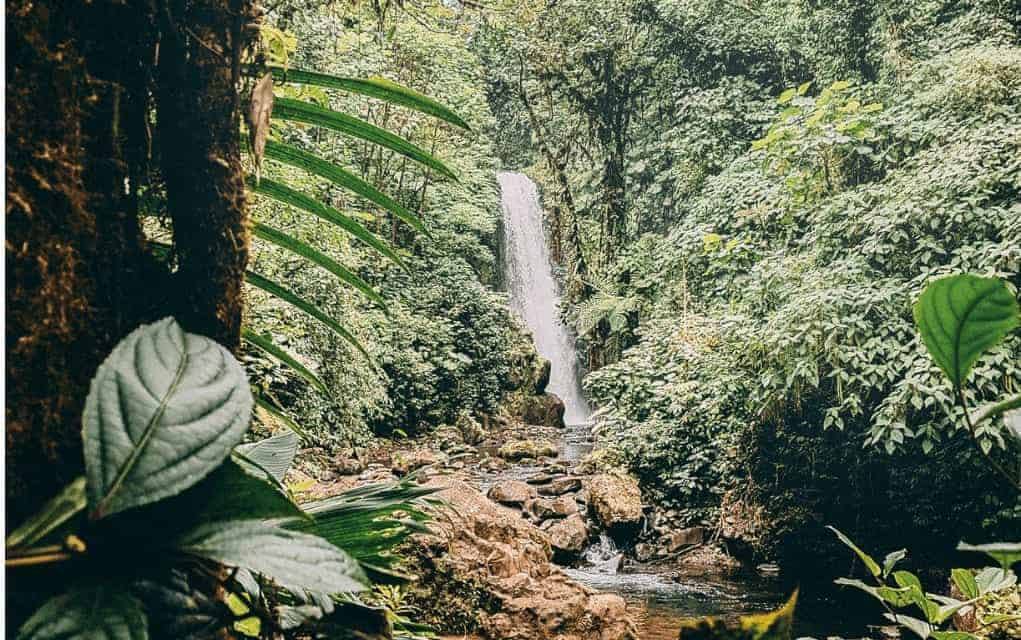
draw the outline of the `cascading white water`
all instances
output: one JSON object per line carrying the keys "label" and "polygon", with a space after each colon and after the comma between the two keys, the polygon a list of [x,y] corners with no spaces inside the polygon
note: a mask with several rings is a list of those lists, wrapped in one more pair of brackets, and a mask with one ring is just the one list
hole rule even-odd
{"label": "cascading white water", "polygon": [[510,297],[510,305],[532,332],[537,351],[551,362],[551,375],[548,390],[561,398],[565,405],[565,421],[569,426],[587,423],[592,413],[581,389],[573,334],[560,320],[558,308],[560,297],[551,262],[536,185],[524,173],[502,172],[497,175],[501,187],[504,223],[504,278]]}

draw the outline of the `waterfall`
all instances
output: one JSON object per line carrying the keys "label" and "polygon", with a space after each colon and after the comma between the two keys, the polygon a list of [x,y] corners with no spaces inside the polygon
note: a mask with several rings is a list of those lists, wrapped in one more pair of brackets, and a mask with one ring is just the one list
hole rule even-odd
{"label": "waterfall", "polygon": [[547,243],[542,210],[540,206],[536,185],[522,173],[502,172],[497,175],[501,188],[504,223],[504,278],[510,297],[511,307],[525,323],[532,333],[537,351],[551,362],[551,375],[548,390],[561,398],[565,405],[565,422],[570,425],[584,424],[590,419],[591,411],[581,389],[573,333],[560,321],[558,309],[560,298]]}

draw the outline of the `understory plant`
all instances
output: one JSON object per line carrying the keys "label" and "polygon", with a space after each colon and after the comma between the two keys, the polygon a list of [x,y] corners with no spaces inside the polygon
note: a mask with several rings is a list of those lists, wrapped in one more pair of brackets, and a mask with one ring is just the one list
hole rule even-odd
{"label": "understory plant", "polygon": [[[1021,394],[976,409],[968,405],[964,386],[976,362],[983,353],[1000,342],[1021,324],[1021,313],[1014,295],[1003,280],[964,274],[945,277],[931,282],[923,292],[914,308],[915,321],[926,349],[951,383],[967,429],[976,446],[999,479],[1021,493],[1021,457],[1016,450],[1021,444],[1021,432],[1012,424],[1006,431],[1010,443],[1000,436],[1000,447],[1011,459],[996,458],[988,439],[1001,433],[992,423],[1021,408]],[[952,629],[953,618],[974,612],[997,593],[1017,586],[1017,576],[1010,568],[1021,561],[1021,541],[974,545],[962,542],[957,550],[984,553],[998,563],[1000,567],[983,567],[976,572],[965,568],[953,568],[950,577],[960,596],[952,597],[926,592],[916,574],[894,568],[908,553],[903,549],[889,553],[880,565],[838,529],[828,527],[860,558],[874,581],[874,585],[856,579],[840,578],[835,583],[857,588],[879,600],[886,610],[885,617],[923,639],[948,640],[977,640],[977,636],[969,631]],[[991,631],[1000,625],[1021,619],[1021,615],[998,614],[978,615],[974,616],[976,630]],[[914,615],[906,615],[902,610],[910,610]]]}
{"label": "understory plant", "polygon": [[308,637],[343,637],[354,628],[365,638],[390,638],[396,617],[361,603],[355,594],[369,588],[374,581],[400,581],[390,550],[426,518],[420,508],[431,491],[408,481],[363,486],[327,500],[298,507],[281,482],[298,448],[298,435],[287,431],[255,443],[239,444],[251,421],[253,399],[243,368],[228,350],[209,338],[185,332],[172,317],[136,329],[119,343],[94,376],[82,416],[85,472],[6,538],[12,621],[15,607],[38,607],[17,632],[20,639],[91,638],[97,640],[142,640],[147,638],[270,637],[298,634]]}

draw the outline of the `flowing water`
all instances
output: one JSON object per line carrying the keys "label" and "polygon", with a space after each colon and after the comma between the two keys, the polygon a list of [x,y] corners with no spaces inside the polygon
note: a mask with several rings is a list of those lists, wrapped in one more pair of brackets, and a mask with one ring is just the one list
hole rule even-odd
{"label": "flowing water", "polygon": [[[578,460],[592,449],[590,429],[591,410],[581,388],[577,353],[572,332],[559,319],[559,290],[550,257],[536,185],[522,173],[504,172],[497,174],[502,193],[504,238],[504,275],[511,306],[531,331],[538,352],[552,362],[548,390],[564,400],[566,429],[561,448],[561,459]],[[635,608],[641,624],[640,637],[644,640],[673,640],[683,619],[709,615],[727,618],[770,610],[782,604],[794,586],[752,573],[733,576],[673,574],[627,564],[611,538],[605,534],[585,552],[582,564],[565,570],[578,581],[601,590],[620,594]],[[843,614],[827,600],[802,590],[796,629],[799,634],[819,634],[842,632],[850,638],[864,630],[857,617],[841,619]],[[523,479],[538,471],[538,467],[518,466],[500,474],[500,479]]]}

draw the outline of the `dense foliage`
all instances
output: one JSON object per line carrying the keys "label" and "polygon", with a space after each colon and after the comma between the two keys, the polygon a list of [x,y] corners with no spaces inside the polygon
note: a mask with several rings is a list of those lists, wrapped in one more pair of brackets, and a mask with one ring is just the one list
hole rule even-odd
{"label": "dense foliage", "polygon": [[[999,420],[980,431],[981,453],[972,447],[953,390],[926,356],[912,325],[911,306],[926,283],[942,274],[965,271],[998,275],[1021,286],[1021,151],[1018,17],[1007,4],[991,2],[791,2],[721,3],[692,0],[625,0],[607,3],[532,3],[516,20],[491,20],[477,46],[492,69],[489,97],[506,122],[533,122],[533,140],[516,154],[529,154],[545,187],[552,233],[567,245],[562,257],[579,303],[567,315],[578,323],[595,369],[584,384],[601,411],[599,430],[609,448],[640,477],[652,496],[696,520],[715,524],[724,492],[765,507],[769,516],[759,550],[793,562],[806,558],[807,542],[832,545],[820,525],[830,521],[872,542],[906,531],[926,532],[922,555],[948,553],[964,529],[983,522],[987,535],[1016,530],[1020,512],[1014,490],[986,492],[990,476],[982,455],[1013,464],[1016,455]],[[1016,335],[980,359],[966,398],[980,404],[1021,387],[1021,342]],[[623,224],[608,227],[606,204],[617,201],[623,191]],[[599,129],[608,116],[620,123],[619,139],[605,140]],[[622,161],[624,181],[613,175]]]}

